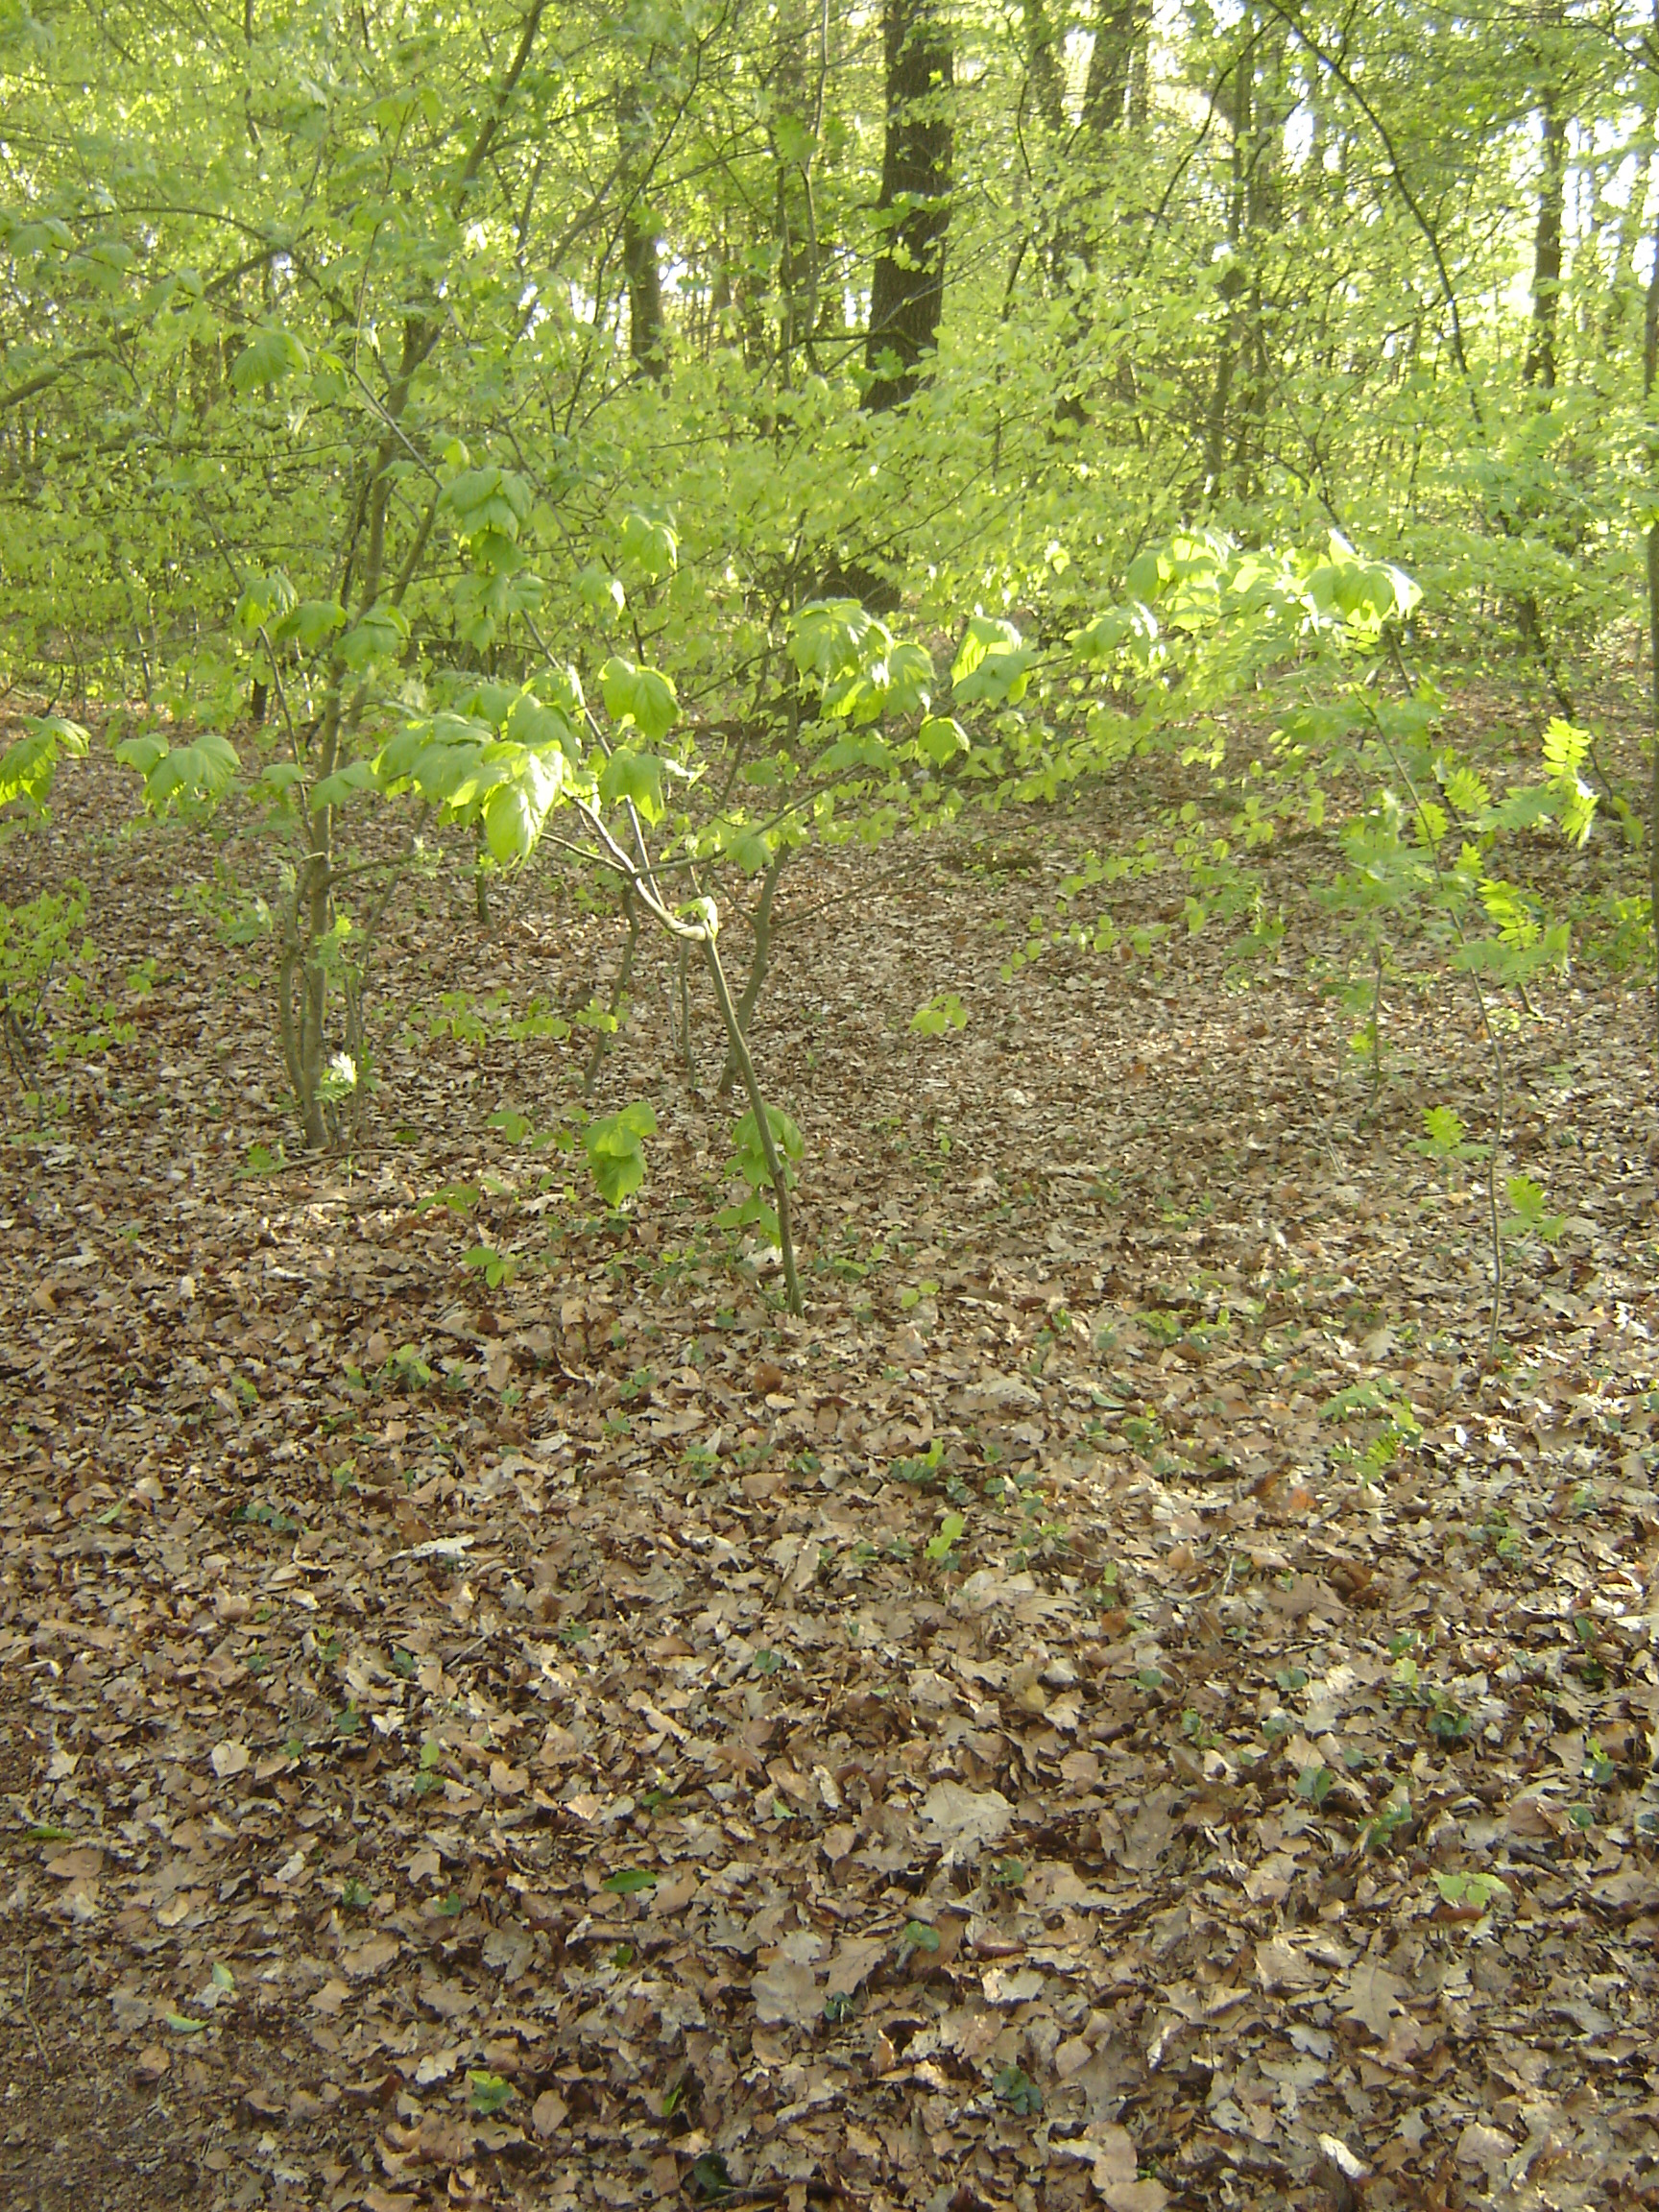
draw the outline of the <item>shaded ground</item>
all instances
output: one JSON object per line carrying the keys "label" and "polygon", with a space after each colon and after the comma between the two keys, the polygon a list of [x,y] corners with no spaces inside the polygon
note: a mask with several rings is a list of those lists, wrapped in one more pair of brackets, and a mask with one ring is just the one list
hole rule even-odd
{"label": "shaded ground", "polygon": [[[1208,937],[1149,962],[1048,948],[1006,982],[998,970],[1082,846],[1113,842],[1105,813],[1051,859],[1018,819],[902,875],[879,857],[811,858],[788,877],[757,1047],[807,1140],[801,1202],[810,1316],[791,1323],[717,1228],[730,1126],[709,1005],[695,1016],[702,1089],[675,1065],[668,972],[649,954],[600,1099],[651,1098],[661,1124],[639,1210],[607,1223],[567,1158],[488,1123],[503,1106],[552,1128],[588,1040],[507,1035],[533,1004],[577,1010],[614,970],[614,928],[547,882],[513,892],[487,936],[464,882],[432,886],[397,943],[373,1141],[347,1159],[245,1172],[284,1137],[261,953],[221,940],[236,902],[201,836],[108,833],[114,796],[88,771],[45,836],[8,847],[6,895],[81,874],[111,976],[154,954],[137,1044],[66,1078],[67,1112],[0,1153],[0,1524],[1,1875],[6,1890],[0,2200],[31,2207],[818,2202],[947,2209],[1353,2204],[1659,2202],[1655,1834],[1654,1164],[1642,1002],[1591,970],[1551,992],[1510,1046],[1514,1156],[1570,1218],[1557,1245],[1515,1250],[1503,1365],[1484,1373],[1487,1284],[1479,1192],[1412,1150],[1425,1104],[1453,1103],[1481,1134],[1486,1081],[1466,1008],[1429,981],[1397,978],[1390,1086],[1362,1132],[1343,1015],[1304,977],[1326,944],[1298,919],[1275,973],[1231,995]],[[1166,878],[1112,893],[1119,926],[1179,911]],[[960,995],[967,1026],[927,1040],[909,1017],[938,992]],[[1298,846],[1279,860],[1290,903],[1323,856]],[[465,1256],[485,1246],[518,1262],[493,1290]]]}

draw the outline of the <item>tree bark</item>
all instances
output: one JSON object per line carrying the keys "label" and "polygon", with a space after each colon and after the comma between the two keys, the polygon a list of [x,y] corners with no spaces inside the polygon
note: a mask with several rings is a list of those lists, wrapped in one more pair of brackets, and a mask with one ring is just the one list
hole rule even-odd
{"label": "tree bark", "polygon": [[864,408],[875,414],[902,406],[913,394],[923,359],[936,345],[944,300],[944,267],[953,145],[948,97],[953,84],[953,56],[940,0],[885,0],[883,12],[886,114],[884,154],[878,210],[882,223],[882,248],[875,266],[866,346],[866,367],[872,380],[864,397]]}
{"label": "tree bark", "polygon": [[1146,51],[1151,12],[1149,0],[1100,0],[1083,98],[1083,122],[1095,137],[1144,119],[1146,92]]}
{"label": "tree bark", "polygon": [[1562,245],[1568,119],[1561,113],[1559,93],[1551,86],[1544,91],[1542,102],[1544,168],[1540,183],[1535,235],[1530,334],[1523,371],[1523,384],[1551,393],[1556,387],[1558,313],[1562,273]]}
{"label": "tree bark", "polygon": [[[1654,997],[1654,1044],[1659,1051],[1659,521],[1650,521],[1646,534],[1645,556],[1651,714],[1649,816],[1647,827],[1649,918],[1655,944]],[[1645,301],[1643,397],[1647,431],[1647,459],[1650,478],[1659,478],[1659,427],[1653,421],[1655,387],[1659,379],[1659,226],[1654,228],[1654,260]]]}
{"label": "tree bark", "polygon": [[1044,0],[1025,0],[1022,9],[1027,82],[1039,113],[1051,131],[1058,132],[1065,129],[1063,59]]}
{"label": "tree bark", "polygon": [[631,358],[643,373],[660,379],[666,374],[668,359],[656,225],[642,197],[644,157],[649,136],[649,118],[637,85],[619,91],[617,99],[618,132],[629,196],[623,219],[622,260],[629,308],[629,345]]}

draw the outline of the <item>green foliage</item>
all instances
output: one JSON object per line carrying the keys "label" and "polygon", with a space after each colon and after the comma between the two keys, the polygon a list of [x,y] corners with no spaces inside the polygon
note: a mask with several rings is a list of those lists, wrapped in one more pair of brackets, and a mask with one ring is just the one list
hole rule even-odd
{"label": "green foliage", "polygon": [[145,807],[156,812],[200,805],[210,805],[227,796],[240,768],[240,760],[234,749],[225,737],[209,733],[176,750],[157,734],[152,733],[119,742],[114,748],[115,758],[141,776]]}
{"label": "green foliage", "polygon": [[966,1026],[968,1016],[960,998],[955,993],[948,993],[923,1005],[911,1019],[910,1028],[918,1034],[928,1037],[938,1036],[952,1028],[959,1030]]}
{"label": "green foliage", "polygon": [[0,755],[0,815],[14,804],[36,818],[45,817],[45,800],[53,785],[60,755],[84,757],[89,746],[89,733],[80,724],[54,714],[22,717],[26,733]]}
{"label": "green foliage", "polygon": [[966,1523],[962,1514],[952,1512],[944,1516],[937,1534],[925,1545],[925,1553],[928,1560],[946,1566],[953,1565],[955,1556],[954,1546],[965,1530]]}
{"label": "green foliage", "polygon": [[609,1206],[619,1207],[637,1190],[645,1178],[646,1165],[642,1139],[657,1132],[655,1111],[646,1102],[637,1101],[611,1115],[590,1119],[584,1134],[584,1144],[595,1183]]}
{"label": "green foliage", "polygon": [[490,2118],[505,2110],[517,2093],[512,2082],[500,2075],[487,2071],[469,2071],[468,2075],[469,2110],[475,2117]]}
{"label": "green foliage", "polygon": [[1022,2116],[1034,2115],[1042,2110],[1043,2102],[1041,2090],[1016,2064],[1010,2063],[998,2069],[993,2083],[997,2096],[1016,2113]]}
{"label": "green foliage", "polygon": [[1559,1238],[1565,1225],[1564,1216],[1546,1212],[1546,1195],[1542,1186],[1524,1173],[1508,1177],[1505,1184],[1511,1212],[1501,1221],[1502,1235],[1512,1238],[1533,1236],[1548,1243],[1552,1243]]}
{"label": "green foliage", "polygon": [[93,944],[82,931],[86,913],[85,887],[76,883],[63,893],[43,895],[12,908],[0,902],[0,1045],[15,1080],[26,1089],[41,1050],[56,1065],[87,1058],[132,1041],[137,1033],[115,1002],[103,1000],[96,988],[98,963]]}
{"label": "green foliage", "polygon": [[[780,1235],[777,1208],[763,1193],[772,1190],[771,1174],[760,1141],[759,1125],[752,1109],[738,1119],[732,1132],[733,1155],[729,1169],[749,1187],[746,1198],[720,1210],[715,1218],[726,1229],[756,1228],[765,1241],[777,1246]],[[766,1114],[772,1139],[788,1186],[797,1181],[797,1164],[805,1153],[804,1138],[797,1124],[785,1112],[767,1105]]]}
{"label": "green foliage", "polygon": [[1430,1158],[1443,1163],[1477,1160],[1485,1157],[1487,1146],[1467,1140],[1463,1121],[1454,1109],[1444,1106],[1435,1106],[1424,1110],[1425,1137],[1412,1141],[1413,1148]]}
{"label": "green foliage", "polygon": [[625,1868],[605,1877],[601,1886],[607,1892],[618,1895],[633,1895],[655,1887],[658,1877],[648,1869]]}

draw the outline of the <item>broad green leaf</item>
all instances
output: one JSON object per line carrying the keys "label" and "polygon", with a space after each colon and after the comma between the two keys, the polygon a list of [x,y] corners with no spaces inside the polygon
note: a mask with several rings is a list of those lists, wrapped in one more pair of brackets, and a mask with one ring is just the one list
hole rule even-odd
{"label": "broad green leaf", "polygon": [[912,1018],[909,1027],[922,1036],[943,1035],[948,1028],[961,1029],[966,1025],[967,1014],[960,998],[956,994],[950,992],[923,1005]]}
{"label": "broad green leaf", "polygon": [[90,734],[84,725],[56,714],[26,716],[24,720],[31,732],[44,738],[71,757],[84,757],[89,750]]}
{"label": "broad green leaf", "polygon": [[1496,1875],[1475,1869],[1457,1869],[1449,1871],[1435,1870],[1432,1877],[1441,1897],[1448,1904],[1472,1906],[1483,1911],[1498,1899],[1510,1895],[1507,1884]]}
{"label": "broad green leaf", "polygon": [[873,733],[859,736],[844,738],[832,744],[817,757],[812,765],[814,772],[821,774],[844,774],[848,769],[885,770],[892,766],[892,751],[886,740]]}
{"label": "broad green leaf", "polygon": [[113,749],[114,757],[120,764],[132,768],[142,777],[147,777],[158,762],[166,757],[170,749],[166,741],[153,733],[119,741]]}
{"label": "broad green leaf", "polygon": [[629,800],[649,826],[661,821],[663,811],[661,793],[663,763],[659,757],[619,748],[605,762],[598,781],[599,795],[608,805]]}
{"label": "broad green leaf", "polygon": [[1150,608],[1137,600],[1124,607],[1105,610],[1083,629],[1070,634],[1070,640],[1077,657],[1086,666],[1107,666],[1125,654],[1144,666],[1149,663],[1160,634],[1157,619]]}
{"label": "broad green leaf", "polygon": [[0,807],[20,799],[31,808],[39,812],[56,774],[58,747],[53,740],[38,731],[31,731],[0,757]]}
{"label": "broad green leaf", "polygon": [[677,565],[678,541],[675,532],[668,522],[655,519],[639,512],[632,512],[625,517],[622,533],[623,558],[633,563],[647,578],[656,581],[672,572]]}
{"label": "broad green leaf", "polygon": [[790,655],[799,673],[815,677],[823,684],[860,667],[867,657],[866,646],[878,649],[891,641],[888,631],[854,599],[808,602],[798,611],[790,625]]}
{"label": "broad green leaf", "polygon": [[532,506],[532,491],[523,478],[495,465],[466,469],[448,480],[440,496],[440,506],[451,513],[462,535],[469,540],[493,532],[515,543]]}
{"label": "broad green leaf", "polygon": [[649,1103],[637,1100],[614,1114],[590,1120],[583,1138],[590,1167],[602,1195],[613,1208],[633,1194],[643,1182],[646,1166],[641,1138],[654,1133],[658,1124]]}
{"label": "broad green leaf", "polygon": [[650,744],[661,743],[679,717],[676,690],[670,680],[657,671],[641,668],[617,655],[607,661],[601,671],[602,694],[607,713],[618,724],[633,724]]}
{"label": "broad green leaf", "polygon": [[363,615],[341,640],[341,652],[346,663],[353,672],[360,673],[378,660],[392,659],[399,654],[409,636],[409,623],[401,610],[381,604]]}
{"label": "broad green leaf", "polygon": [[944,1517],[937,1534],[925,1545],[925,1554],[929,1560],[937,1563],[946,1559],[964,1531],[966,1524],[963,1515],[950,1512]]}
{"label": "broad green leaf", "polygon": [[964,703],[1016,704],[1024,695],[1035,652],[1022,644],[1017,627],[1003,620],[976,615],[972,617],[950,671],[956,697]]}
{"label": "broad green leaf", "polygon": [[285,328],[270,325],[255,332],[236,357],[230,368],[230,383],[239,392],[248,392],[271,386],[290,374],[308,369],[308,354],[300,340]]}
{"label": "broad green leaf", "polygon": [[606,1877],[601,1886],[606,1891],[622,1895],[636,1894],[657,1886],[659,1877],[651,1870],[640,1868],[626,1868]]}
{"label": "broad green leaf", "polygon": [[966,733],[954,719],[929,715],[921,725],[916,741],[924,755],[938,765],[944,765],[956,756],[970,751],[970,744]]}
{"label": "broad green leaf", "polygon": [[310,792],[312,807],[341,806],[359,791],[376,788],[377,780],[373,764],[367,760],[356,760],[318,782]]}
{"label": "broad green leaf", "polygon": [[544,703],[532,692],[517,693],[505,718],[505,734],[513,741],[539,752],[558,747],[572,763],[580,757],[580,741],[571,718],[563,706]]}
{"label": "broad green leaf", "polygon": [[121,742],[115,749],[116,758],[144,776],[146,808],[159,811],[176,803],[215,802],[228,790],[241,764],[236,752],[227,739],[216,733],[204,733],[187,747],[171,749],[156,735],[150,733]]}
{"label": "broad green leaf", "polygon": [[593,613],[607,617],[623,613],[626,603],[626,595],[621,580],[599,565],[589,565],[579,571],[575,580],[578,592],[584,603]]}
{"label": "broad green leaf", "polygon": [[336,600],[308,600],[292,605],[269,629],[273,642],[297,641],[305,652],[316,652],[347,620],[345,609]]}
{"label": "broad green leaf", "polygon": [[512,2082],[502,2076],[490,2071],[469,2071],[469,2108],[474,2116],[487,2118],[502,2112],[517,2094]]}

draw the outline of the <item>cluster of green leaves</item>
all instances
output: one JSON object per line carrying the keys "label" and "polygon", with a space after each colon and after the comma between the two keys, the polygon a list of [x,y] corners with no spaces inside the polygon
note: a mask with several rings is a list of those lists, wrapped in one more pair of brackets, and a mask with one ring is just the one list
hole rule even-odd
{"label": "cluster of green leaves", "polygon": [[[61,894],[44,894],[14,907],[0,902],[0,1043],[16,1080],[27,1087],[32,1066],[42,1046],[54,1064],[83,1059],[133,1041],[137,1032],[116,1002],[105,1000],[97,988],[98,965],[94,946],[84,930],[86,914],[85,887],[77,883]],[[59,1019],[48,1021],[48,993],[55,995]]]}

